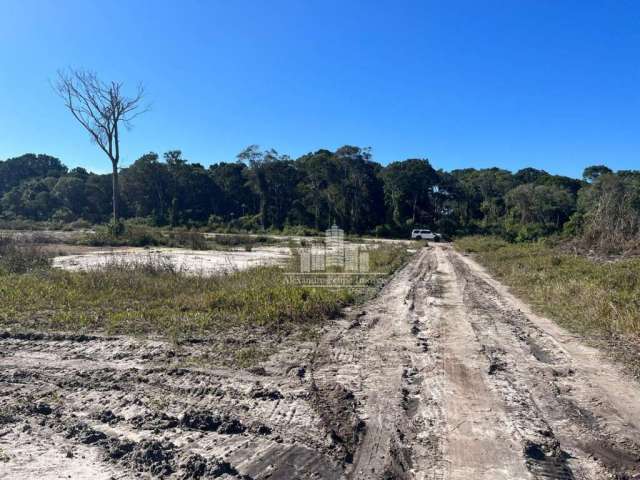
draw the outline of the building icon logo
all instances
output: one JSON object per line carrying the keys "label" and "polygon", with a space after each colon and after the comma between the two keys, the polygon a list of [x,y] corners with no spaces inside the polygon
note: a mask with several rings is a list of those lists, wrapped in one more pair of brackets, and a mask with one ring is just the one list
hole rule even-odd
{"label": "building icon logo", "polygon": [[297,249],[297,257],[299,261],[297,272],[288,274],[291,283],[301,284],[320,287],[366,287],[371,285],[379,274],[370,272],[369,263],[369,253],[366,246],[345,242],[344,231],[334,224],[331,228],[326,230],[324,244],[315,244],[309,247]]}

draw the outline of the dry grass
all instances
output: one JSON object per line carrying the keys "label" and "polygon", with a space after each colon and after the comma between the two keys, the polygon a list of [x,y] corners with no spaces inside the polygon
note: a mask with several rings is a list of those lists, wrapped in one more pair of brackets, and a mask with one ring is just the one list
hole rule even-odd
{"label": "dry grass", "polygon": [[46,253],[31,240],[23,239],[18,239],[8,236],[0,236],[0,274],[19,274],[36,271],[49,268],[50,264],[50,258]]}
{"label": "dry grass", "polygon": [[456,241],[456,248],[471,253],[498,278],[513,288],[518,295],[525,299],[540,312],[553,318],[572,331],[593,336],[640,335],[640,258],[629,259],[612,262],[596,262],[583,257],[559,252],[541,243],[530,244],[511,244],[495,238],[485,237],[467,237]]}

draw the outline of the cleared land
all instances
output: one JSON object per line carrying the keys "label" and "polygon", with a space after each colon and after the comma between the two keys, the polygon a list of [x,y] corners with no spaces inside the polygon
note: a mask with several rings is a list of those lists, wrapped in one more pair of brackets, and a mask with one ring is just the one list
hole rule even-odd
{"label": "cleared land", "polygon": [[[139,476],[179,478],[330,479],[589,479],[632,478],[640,474],[640,386],[575,336],[532,312],[475,263],[445,244],[420,250],[371,301],[325,323],[309,338],[275,335],[278,347],[243,369],[216,361],[217,344],[212,340],[175,343],[120,337],[23,333],[6,331],[0,335],[0,476],[11,478],[58,478],[127,479]],[[246,349],[259,343],[257,330],[225,338],[229,347]]]}
{"label": "cleared land", "polygon": [[253,248],[249,251],[238,250],[220,251],[216,250],[204,251],[198,251],[173,248],[153,248],[149,249],[141,248],[100,249],[88,253],[59,256],[53,259],[53,266],[72,271],[98,269],[114,263],[146,263],[150,260],[158,259],[167,262],[177,270],[202,275],[209,275],[221,272],[233,272],[259,266],[284,265],[290,258],[290,249],[286,247],[274,247]]}

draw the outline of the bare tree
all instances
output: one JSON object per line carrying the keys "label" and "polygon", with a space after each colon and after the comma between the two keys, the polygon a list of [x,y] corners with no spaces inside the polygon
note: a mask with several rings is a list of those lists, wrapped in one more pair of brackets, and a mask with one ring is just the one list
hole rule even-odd
{"label": "bare tree", "polygon": [[93,72],[81,70],[58,71],[58,78],[54,88],[63,100],[66,106],[75,118],[89,133],[92,139],[109,158],[112,164],[113,204],[113,216],[114,228],[119,222],[119,197],[118,164],[120,160],[120,125],[130,128],[132,119],[148,110],[142,104],[144,93],[143,86],[139,85],[135,94],[131,97],[126,97],[122,92],[122,83],[112,81],[108,83],[102,82]]}

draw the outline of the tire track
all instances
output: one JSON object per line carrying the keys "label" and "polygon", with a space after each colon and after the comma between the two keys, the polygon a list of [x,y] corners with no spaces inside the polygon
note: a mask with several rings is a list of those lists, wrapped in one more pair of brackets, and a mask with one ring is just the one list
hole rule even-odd
{"label": "tire track", "polygon": [[[558,339],[546,332],[506,296],[501,293],[473,269],[471,262],[448,250],[447,257],[454,267],[475,334],[489,363],[493,388],[500,394],[507,407],[517,436],[523,445],[528,467],[534,478],[563,480],[576,478],[587,479],[630,478],[640,473],[640,432],[635,425],[622,419],[618,404],[608,393],[594,385],[597,372],[574,360],[571,354]],[[631,388],[640,394],[638,384],[630,385],[620,377],[619,389]],[[611,371],[604,360],[601,369]]]}
{"label": "tire track", "polygon": [[[613,368],[544,319],[536,318],[468,260],[443,245],[422,249],[361,311],[350,313],[327,328],[317,344],[285,345],[255,372],[202,365],[203,345],[192,345],[179,352],[163,342],[140,342],[133,339],[0,333],[0,448],[18,444],[8,463],[0,462],[0,478],[55,478],[66,465],[78,478],[133,478],[146,468],[178,478],[202,471],[226,472],[227,478],[359,480],[579,480],[632,479],[640,474],[640,386],[627,381]],[[130,463],[104,459],[108,454],[123,455]],[[139,463],[149,456],[151,464]]]}

